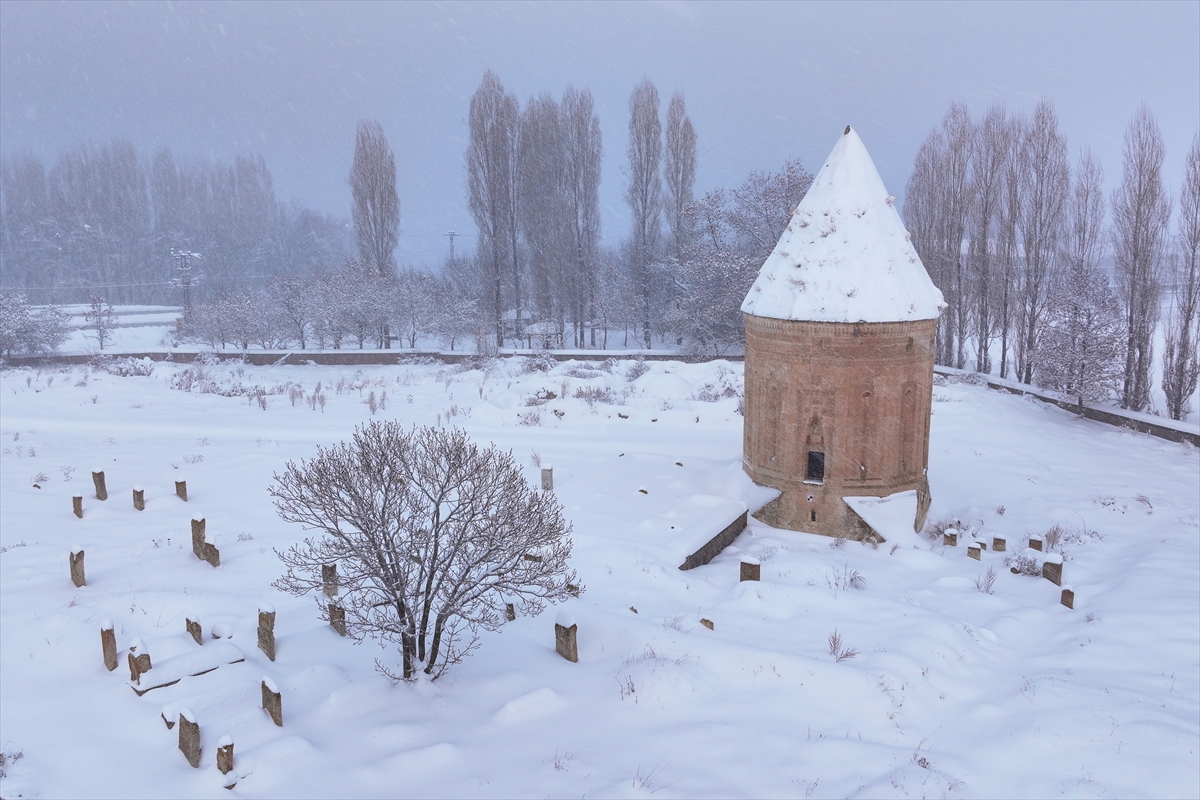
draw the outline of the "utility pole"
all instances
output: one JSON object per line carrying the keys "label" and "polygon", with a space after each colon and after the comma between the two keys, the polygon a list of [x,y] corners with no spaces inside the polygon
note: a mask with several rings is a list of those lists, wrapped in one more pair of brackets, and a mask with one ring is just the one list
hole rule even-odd
{"label": "utility pole", "polygon": [[450,231],[444,234],[449,238],[449,259],[452,263],[455,257],[454,244],[454,239],[458,234],[454,231]]}
{"label": "utility pole", "polygon": [[183,294],[184,320],[190,320],[192,311],[191,300],[191,288],[197,281],[199,276],[193,274],[191,262],[192,258],[201,259],[200,254],[186,251],[172,249],[172,255],[176,261],[176,278],[171,282],[178,288],[182,288]]}

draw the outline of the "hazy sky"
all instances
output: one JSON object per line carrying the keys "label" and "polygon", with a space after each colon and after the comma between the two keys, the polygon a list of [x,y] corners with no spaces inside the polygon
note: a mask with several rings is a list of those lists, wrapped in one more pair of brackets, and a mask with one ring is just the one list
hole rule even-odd
{"label": "hazy sky", "polygon": [[336,3],[0,2],[0,150],[6,155],[30,149],[48,160],[74,144],[128,138],[146,155],[165,144],[181,157],[262,153],[273,175],[277,194],[323,211],[349,216],[348,176],[356,122],[364,116],[380,120],[397,158],[402,234],[401,262],[436,262],[446,253],[446,230],[475,234],[464,198],[468,100],[489,67],[520,100],[573,85],[593,91],[603,132],[605,156],[601,197],[605,241],[616,242],[629,228],[623,193],[629,92],[642,76],[655,82],[664,101],[682,89],[699,138],[698,190],[740,183],[751,169],[773,170],[798,155],[814,173],[847,123],[856,126],[892,192],[901,197],[917,147],[953,100],[965,101],[976,116],[995,100],[1028,113],[1042,95],[1054,101],[1074,158],[1085,143],[1101,157],[1110,188],[1120,175],[1121,138],[1133,110],[1144,100],[1156,116],[1166,139],[1168,188],[1178,194],[1184,155],[1200,125],[1200,3],[763,3]]}

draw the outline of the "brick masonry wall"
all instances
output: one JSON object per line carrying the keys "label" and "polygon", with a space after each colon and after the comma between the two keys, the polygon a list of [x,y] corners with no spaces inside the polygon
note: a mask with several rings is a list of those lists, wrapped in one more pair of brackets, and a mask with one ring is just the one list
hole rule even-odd
{"label": "brick masonry wall", "polygon": [[[780,489],[784,494],[757,514],[766,523],[794,530],[859,539],[868,531],[840,499],[845,496],[883,496],[910,489],[927,490],[926,483],[936,320],[896,323],[834,323],[778,320],[746,315],[744,466],[753,481]],[[805,481],[809,451],[825,452],[824,478],[819,484]]]}

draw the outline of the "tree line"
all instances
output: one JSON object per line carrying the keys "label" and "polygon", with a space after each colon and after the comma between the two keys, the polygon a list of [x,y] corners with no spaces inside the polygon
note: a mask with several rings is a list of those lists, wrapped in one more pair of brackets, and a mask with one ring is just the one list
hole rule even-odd
{"label": "tree line", "polygon": [[33,303],[79,303],[98,293],[113,303],[178,303],[174,251],[198,252],[195,289],[197,299],[215,298],[222,292],[261,286],[270,275],[308,273],[337,264],[350,252],[348,222],[276,199],[269,170],[261,156],[235,158],[232,162],[200,161],[181,163],[164,147],[147,160],[127,140],[100,146],[84,145],[59,155],[49,169],[37,156],[26,154],[5,158],[0,168],[0,279],[4,290],[19,291]]}
{"label": "tree line", "polygon": [[1168,414],[1177,419],[1188,414],[1198,375],[1196,332],[1200,302],[1200,136],[1194,139],[1187,157],[1176,232],[1169,230],[1173,201],[1161,178],[1165,146],[1155,119],[1147,107],[1138,108],[1126,129],[1120,182],[1106,199],[1103,192],[1104,168],[1087,147],[1073,170],[1053,105],[1043,99],[1029,118],[996,104],[975,120],[963,104],[952,103],[940,124],[921,144],[906,191],[904,217],[918,253],[949,305],[938,322],[936,362],[1065,391],[1082,403],[1118,397],[1122,407],[1144,412],[1151,406],[1155,337],[1164,305],[1168,305],[1161,386],[1166,396]]}

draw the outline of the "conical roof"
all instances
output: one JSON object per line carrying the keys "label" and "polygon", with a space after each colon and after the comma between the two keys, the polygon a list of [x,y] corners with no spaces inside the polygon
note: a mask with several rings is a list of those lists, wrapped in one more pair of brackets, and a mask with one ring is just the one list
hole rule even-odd
{"label": "conical roof", "polygon": [[792,320],[839,322],[884,322],[936,319],[945,306],[941,292],[932,283],[911,242],[899,214],[858,134],[848,126],[826,161],[742,303],[742,311],[762,317]]}

